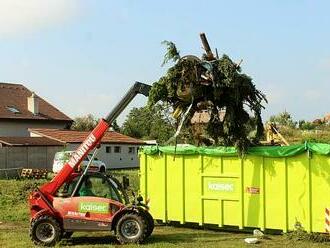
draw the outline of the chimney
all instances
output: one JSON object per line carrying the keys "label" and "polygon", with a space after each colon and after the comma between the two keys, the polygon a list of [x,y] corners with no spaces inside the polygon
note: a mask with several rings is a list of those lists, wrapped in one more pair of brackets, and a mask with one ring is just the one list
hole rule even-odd
{"label": "chimney", "polygon": [[39,114],[39,100],[37,95],[33,92],[32,91],[32,95],[27,98],[28,108],[29,111],[35,115]]}

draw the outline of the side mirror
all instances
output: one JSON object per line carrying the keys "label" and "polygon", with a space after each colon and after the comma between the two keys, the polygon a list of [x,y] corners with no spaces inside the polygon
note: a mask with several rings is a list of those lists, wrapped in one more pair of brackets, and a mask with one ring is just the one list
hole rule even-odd
{"label": "side mirror", "polygon": [[126,190],[127,188],[128,190],[129,184],[129,178],[127,176],[123,176],[122,181],[123,188]]}

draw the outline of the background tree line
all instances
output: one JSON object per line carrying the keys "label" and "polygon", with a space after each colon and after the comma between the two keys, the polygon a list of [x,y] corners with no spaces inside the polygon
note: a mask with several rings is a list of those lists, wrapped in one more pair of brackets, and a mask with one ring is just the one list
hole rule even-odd
{"label": "background tree line", "polygon": [[[135,108],[132,109],[127,116],[123,124],[120,127],[115,120],[112,126],[113,130],[132,137],[145,140],[156,140],[160,144],[166,143],[174,134],[177,127],[175,122],[171,115],[169,109],[161,105],[157,105],[152,108],[145,107]],[[267,122],[275,123],[281,134],[288,140],[290,144],[299,143],[306,141],[330,143],[330,123],[323,119],[317,119],[313,121],[299,120],[294,120],[289,112],[285,111],[275,115],[271,116]],[[71,127],[72,130],[87,131],[91,131],[96,125],[99,120],[90,114],[85,116],[76,117],[72,126]],[[192,143],[193,141],[190,130],[184,129],[180,133],[177,141],[180,143]]]}

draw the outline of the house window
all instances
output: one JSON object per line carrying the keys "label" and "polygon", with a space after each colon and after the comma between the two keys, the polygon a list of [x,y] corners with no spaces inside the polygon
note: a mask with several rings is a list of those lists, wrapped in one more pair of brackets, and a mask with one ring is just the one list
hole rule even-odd
{"label": "house window", "polygon": [[129,147],[128,149],[128,153],[132,154],[135,153],[135,147]]}
{"label": "house window", "polygon": [[121,147],[119,146],[115,146],[114,149],[114,153],[121,153]]}
{"label": "house window", "polygon": [[111,146],[106,146],[106,153],[111,153]]}
{"label": "house window", "polygon": [[20,112],[16,107],[12,106],[7,106],[6,109],[11,112],[15,114],[20,114]]}

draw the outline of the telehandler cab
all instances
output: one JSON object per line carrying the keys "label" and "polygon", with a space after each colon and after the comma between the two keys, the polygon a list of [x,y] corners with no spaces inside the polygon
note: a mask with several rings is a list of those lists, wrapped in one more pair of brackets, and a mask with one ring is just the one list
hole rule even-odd
{"label": "telehandler cab", "polygon": [[114,231],[117,239],[121,244],[130,243],[141,243],[152,233],[154,226],[154,221],[148,210],[148,206],[144,203],[141,196],[135,197],[133,202],[129,203],[125,189],[128,181],[123,179],[124,183],[123,187],[115,178],[102,173],[88,172],[89,163],[83,173],[75,173],[75,170],[89,152],[94,150],[93,157],[97,154],[97,149],[104,134],[118,116],[138,93],[148,96],[150,90],[150,86],[139,82],[136,82],[105,119],[101,119],[98,124],[85,140],[72,155],[68,162],[64,165],[60,172],[49,182],[36,189],[29,195],[30,213],[30,236],[32,240],[36,245],[53,246],[63,238],[67,238],[71,236],[73,232],[80,231]]}

